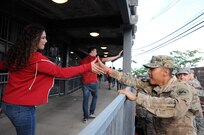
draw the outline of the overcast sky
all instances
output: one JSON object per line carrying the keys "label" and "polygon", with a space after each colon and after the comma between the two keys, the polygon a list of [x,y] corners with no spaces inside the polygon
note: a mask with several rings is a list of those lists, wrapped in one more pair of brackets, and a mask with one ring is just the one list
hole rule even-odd
{"label": "overcast sky", "polygon": [[[204,21],[204,4],[204,0],[139,0],[137,9],[138,19],[136,37],[134,41],[134,45],[132,49],[132,59],[138,64],[132,63],[132,68],[137,68],[142,67],[142,64],[149,62],[149,61],[153,55],[167,55],[174,50],[184,51],[189,50],[195,50],[199,49],[200,51],[204,52]],[[115,66],[117,70],[118,68],[122,68],[122,58],[113,63],[107,63],[108,66]],[[175,40],[170,40],[174,37],[176,37]],[[204,66],[200,62],[199,66]]]}

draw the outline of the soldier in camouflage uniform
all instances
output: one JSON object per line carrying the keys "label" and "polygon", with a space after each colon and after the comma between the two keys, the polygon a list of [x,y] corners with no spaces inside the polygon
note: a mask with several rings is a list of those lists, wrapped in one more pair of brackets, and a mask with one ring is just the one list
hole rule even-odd
{"label": "soldier in camouflage uniform", "polygon": [[199,81],[195,78],[194,71],[195,70],[190,70],[190,75],[189,73],[190,77],[190,80],[188,82],[190,85],[194,87],[197,91],[198,96],[200,97],[204,97],[204,91]]}
{"label": "soldier in camouflage uniform", "polygon": [[[196,92],[200,90],[196,89],[200,87],[199,86],[198,84],[200,84],[196,82],[196,84],[193,84],[193,82],[190,82],[190,85],[194,87],[195,88],[193,92],[193,98],[194,104],[192,105],[197,106],[198,109],[199,107],[199,111],[195,113],[195,120],[197,131],[197,135],[204,135],[204,121],[202,111],[200,100],[197,94],[199,92]],[[186,68],[187,67],[183,68],[179,68],[177,74],[178,79],[184,82],[184,83],[188,83],[188,85],[191,78],[192,77],[191,74],[192,70],[191,72],[190,68]]]}
{"label": "soldier in camouflage uniform", "polygon": [[199,81],[195,78],[194,72],[195,71],[191,69],[190,72],[189,76],[190,74],[190,78],[188,79],[191,79],[187,82],[195,88],[199,90],[202,90],[202,87]]}
{"label": "soldier in camouflage uniform", "polygon": [[193,122],[195,116],[194,113],[200,109],[192,107],[192,99],[193,95],[191,86],[178,80],[174,77],[172,75],[174,60],[173,58],[165,55],[159,55],[157,56],[153,56],[150,63],[143,65],[149,69],[148,73],[150,80],[149,82],[144,82],[139,79],[132,77],[128,76],[124,73],[113,70],[110,69],[98,60],[101,67],[111,76],[118,80],[122,83],[133,87],[138,88],[145,90],[145,94],[138,92],[135,94],[127,90],[119,90],[119,93],[125,94],[130,100],[135,100],[137,104],[138,104],[146,108],[150,112],[154,115],[154,124],[157,135],[196,135],[196,130],[195,126]]}
{"label": "soldier in camouflage uniform", "polygon": [[[136,131],[137,131],[139,135],[156,135],[156,134],[153,123],[153,114],[147,110],[147,109],[140,105],[136,104],[136,118],[135,116],[136,122]],[[142,89],[141,92],[143,91]]]}
{"label": "soldier in camouflage uniform", "polygon": [[[136,121],[136,125],[135,125],[137,133],[140,135],[156,135],[156,134],[153,123],[153,114],[147,110],[147,109],[140,105],[136,104],[136,115],[135,119]],[[141,81],[147,82],[149,80],[148,77],[149,76],[137,76],[137,78],[141,78],[143,80]],[[137,91],[140,91],[142,93],[147,93],[142,89],[137,89]]]}

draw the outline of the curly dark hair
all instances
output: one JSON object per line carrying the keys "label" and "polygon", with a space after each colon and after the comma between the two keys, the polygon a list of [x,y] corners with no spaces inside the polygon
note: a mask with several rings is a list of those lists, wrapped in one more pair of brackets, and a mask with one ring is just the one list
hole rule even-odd
{"label": "curly dark hair", "polygon": [[45,29],[42,25],[38,24],[29,24],[24,28],[22,33],[20,37],[17,39],[16,44],[17,45],[13,45],[9,50],[6,56],[6,66],[8,67],[9,71],[15,71],[24,68],[28,63],[33,54],[37,49],[37,46],[41,38],[42,32],[46,30]]}

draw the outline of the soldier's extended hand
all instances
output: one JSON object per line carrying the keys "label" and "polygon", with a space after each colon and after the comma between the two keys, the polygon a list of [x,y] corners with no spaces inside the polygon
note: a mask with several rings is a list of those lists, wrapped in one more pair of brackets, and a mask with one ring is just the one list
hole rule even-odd
{"label": "soldier's extended hand", "polygon": [[121,94],[125,94],[126,93],[126,89],[121,89],[117,91],[119,92],[117,93]]}
{"label": "soldier's extended hand", "polygon": [[136,100],[136,94],[131,92],[130,90],[126,89],[120,89],[122,90],[118,90],[119,95],[120,94],[123,94],[127,96],[128,99],[133,101]]}

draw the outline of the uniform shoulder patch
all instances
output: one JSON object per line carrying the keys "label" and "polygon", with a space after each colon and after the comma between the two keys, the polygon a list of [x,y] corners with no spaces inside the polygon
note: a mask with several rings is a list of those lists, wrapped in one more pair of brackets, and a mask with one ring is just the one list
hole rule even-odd
{"label": "uniform shoulder patch", "polygon": [[178,91],[177,89],[177,94],[180,95],[184,95],[189,93],[189,90],[185,89],[179,89]]}

